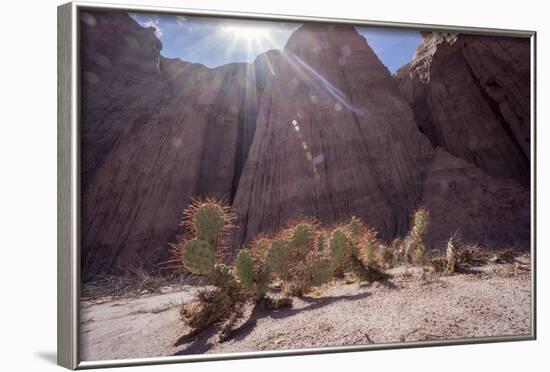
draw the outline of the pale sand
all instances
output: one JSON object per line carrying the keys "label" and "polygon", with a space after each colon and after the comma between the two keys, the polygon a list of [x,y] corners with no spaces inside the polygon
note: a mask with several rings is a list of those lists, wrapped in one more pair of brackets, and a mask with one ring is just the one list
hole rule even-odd
{"label": "pale sand", "polygon": [[529,271],[515,269],[513,264],[484,266],[471,273],[448,276],[433,275],[422,278],[421,270],[414,268],[397,268],[389,271],[395,276],[386,282],[369,285],[347,284],[341,281],[327,285],[314,294],[294,301],[294,306],[289,309],[248,312],[227,342],[219,343],[215,329],[208,330],[194,337],[184,337],[189,331],[179,319],[179,306],[194,297],[196,287],[188,286],[174,290],[167,287],[167,294],[147,295],[132,299],[105,299],[99,302],[83,301],[81,305],[82,359],[87,361],[203,353],[236,352],[381,343],[404,341],[416,341],[488,336],[521,335],[530,333],[531,315],[531,288]]}

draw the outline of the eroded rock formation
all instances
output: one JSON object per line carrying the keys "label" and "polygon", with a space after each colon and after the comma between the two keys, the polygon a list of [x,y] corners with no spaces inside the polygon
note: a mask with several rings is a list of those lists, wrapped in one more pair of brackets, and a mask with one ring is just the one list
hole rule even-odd
{"label": "eroded rock formation", "polygon": [[513,179],[528,188],[530,181],[530,45],[529,39],[521,38],[464,35],[437,33],[423,33],[424,38],[411,63],[401,68],[395,76],[404,95],[412,105],[419,128],[429,137],[433,145],[442,147],[452,154],[477,166],[490,175],[504,179]]}
{"label": "eroded rock formation", "polygon": [[[233,63],[215,69],[160,56],[161,45],[151,29],[144,29],[125,14],[94,12],[82,16],[83,60],[82,145],[82,268],[84,281],[101,272],[110,272],[140,264],[152,271],[168,256],[168,245],[180,231],[181,212],[194,196],[214,195],[231,203],[238,213],[239,227],[234,236],[234,249],[261,233],[271,232],[300,217],[312,216],[327,224],[346,220],[355,214],[380,231],[382,238],[390,239],[407,231],[411,210],[423,204],[432,210],[434,230],[429,235],[429,244],[437,244],[459,228],[466,240],[492,245],[515,239],[521,246],[529,243],[529,194],[524,177],[530,160],[517,142],[525,133],[522,122],[528,126],[528,112],[522,111],[525,103],[523,54],[506,42],[480,42],[459,36],[430,44],[426,40],[409,67],[400,69],[397,84],[362,37],[350,26],[306,25],[294,32],[283,50],[265,52],[252,63]],[[487,73],[488,56],[502,62]],[[464,85],[465,75],[471,83]]]}

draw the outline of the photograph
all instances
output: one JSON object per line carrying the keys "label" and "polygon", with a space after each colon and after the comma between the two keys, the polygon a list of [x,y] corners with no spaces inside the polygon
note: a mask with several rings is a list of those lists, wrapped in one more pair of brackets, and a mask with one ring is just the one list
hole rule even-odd
{"label": "photograph", "polygon": [[530,36],[450,29],[301,19],[269,18],[140,10],[84,8],[76,13],[78,67],[78,271],[78,358],[84,362],[282,351],[333,350],[340,347],[421,346],[439,342],[483,342],[509,337],[529,339],[533,336],[534,183],[533,46]]}

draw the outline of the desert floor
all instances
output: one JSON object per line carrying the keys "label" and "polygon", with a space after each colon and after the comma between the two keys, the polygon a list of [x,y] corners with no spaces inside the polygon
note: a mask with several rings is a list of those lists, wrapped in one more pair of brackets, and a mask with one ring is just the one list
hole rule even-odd
{"label": "desert floor", "polygon": [[196,336],[186,336],[189,331],[179,318],[180,305],[194,297],[197,288],[189,285],[169,286],[162,288],[160,294],[145,294],[129,298],[106,298],[84,299],[81,304],[81,357],[84,361],[207,353],[239,352],[396,342],[403,341],[419,341],[488,336],[521,335],[530,333],[531,315],[531,274],[528,268],[529,257],[522,256],[523,263],[500,264],[492,263],[450,276],[428,273],[419,268],[400,267],[389,270],[392,277],[382,283],[364,284],[343,280],[333,281],[311,294],[302,298],[294,298],[293,308],[274,310],[250,310],[236,327],[229,340],[220,344],[215,328],[207,330]]}

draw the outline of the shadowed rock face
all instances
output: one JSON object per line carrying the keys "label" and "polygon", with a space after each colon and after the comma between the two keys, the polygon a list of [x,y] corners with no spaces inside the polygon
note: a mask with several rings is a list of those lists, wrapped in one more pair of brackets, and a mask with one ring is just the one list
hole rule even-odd
{"label": "shadowed rock face", "polygon": [[528,244],[530,237],[530,195],[528,190],[512,180],[502,180],[491,177],[482,170],[470,163],[451,155],[443,149],[438,148],[435,159],[430,166],[424,186],[422,199],[420,203],[430,211],[433,223],[427,233],[426,240],[437,246],[442,246],[454,232],[459,231],[465,243],[475,244],[494,249],[524,247]]}
{"label": "shadowed rock face", "polygon": [[[94,142],[85,140],[83,151],[90,169],[94,169],[94,178],[85,177],[87,184],[83,190],[82,205],[82,263],[84,279],[88,279],[98,272],[138,265],[151,269],[167,258],[168,243],[173,242],[181,220],[181,212],[193,196],[214,195],[229,202],[233,199],[254,133],[257,99],[254,74],[249,73],[254,66],[243,64],[231,64],[215,69],[160,57],[158,42],[147,49],[156,56],[150,60],[158,63],[146,65],[151,68],[140,76],[142,69],[123,64],[119,66],[111,64],[98,69],[97,75],[115,77],[118,73],[132,76],[133,81],[98,79],[88,97],[97,97],[105,103],[98,110],[116,113],[117,120],[96,115],[97,102],[91,98],[83,102],[84,124],[92,129],[83,131],[83,137],[109,139],[109,152]],[[118,30],[144,33],[136,41],[140,46],[154,36],[125,15],[104,18],[104,13],[94,13],[94,18],[101,21],[93,25],[83,25],[82,33],[84,38],[93,40],[107,38]],[[131,110],[158,107],[145,121],[125,132],[116,130],[132,115],[139,116]],[[134,58],[134,44],[119,44],[116,54]],[[139,102],[133,102],[140,93]],[[86,81],[85,86],[93,85]]]}
{"label": "shadowed rock face", "polygon": [[[529,191],[513,181],[503,181],[482,167],[492,163],[458,159],[433,146],[436,136],[418,129],[417,81],[409,78],[410,94],[405,94],[356,30],[348,26],[307,25],[294,32],[283,51],[272,50],[259,56],[253,64],[233,63],[215,69],[160,56],[160,44],[151,29],[144,29],[123,13],[93,13],[83,18],[82,151],[82,267],[84,281],[97,274],[138,265],[153,271],[167,258],[168,246],[180,229],[181,212],[194,196],[214,195],[229,202],[237,210],[239,227],[233,239],[235,248],[261,233],[273,231],[300,217],[311,216],[326,224],[347,220],[353,215],[359,216],[387,239],[406,232],[411,211],[422,203],[432,210],[434,228],[427,242],[438,243],[459,228],[466,239],[487,243],[513,238],[525,246],[529,239]],[[431,48],[429,85],[435,81],[434,68],[442,42]],[[443,138],[460,148],[462,137],[452,141],[452,130]],[[480,76],[485,76],[484,63],[472,68]],[[500,149],[501,137],[495,136],[495,149]],[[483,138],[483,143],[489,150],[491,137]],[[401,69],[402,82],[407,82],[406,69]],[[506,72],[516,74],[502,66],[500,80]],[[438,114],[448,108],[436,107]],[[422,84],[425,98],[428,85]]]}
{"label": "shadowed rock face", "polygon": [[169,99],[168,83],[159,68],[161,43],[155,36],[153,28],[145,29],[130,20],[126,14],[115,12],[84,12],[81,18],[81,88],[81,149],[82,185],[85,190],[92,183],[96,172],[108,156],[117,142],[123,138],[134,133],[151,119]]}
{"label": "shadowed rock face", "polygon": [[530,45],[528,39],[437,33],[424,33],[424,39],[411,63],[401,68],[395,76],[404,95],[412,105],[418,125],[429,138],[434,146],[442,146],[450,153],[475,165],[494,177],[512,179],[526,186],[530,184]]}
{"label": "shadowed rock face", "polygon": [[128,262],[143,263],[157,263],[167,258],[167,244],[173,240],[179,226],[182,210],[194,196],[213,195],[229,201],[234,193],[233,189],[238,182],[238,170],[247,154],[246,143],[253,133],[253,118],[246,117],[245,65],[228,65],[202,75],[200,69],[195,76],[192,68],[183,73],[193,74],[179,90],[179,94],[135,134],[129,135],[117,144],[97,172],[94,182],[84,196],[85,200],[83,211],[83,247],[82,262],[85,268],[93,272],[104,267],[125,267]]}

